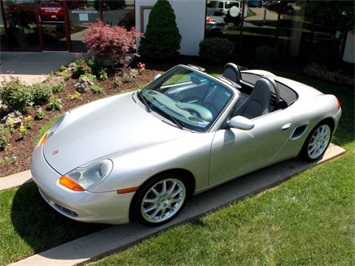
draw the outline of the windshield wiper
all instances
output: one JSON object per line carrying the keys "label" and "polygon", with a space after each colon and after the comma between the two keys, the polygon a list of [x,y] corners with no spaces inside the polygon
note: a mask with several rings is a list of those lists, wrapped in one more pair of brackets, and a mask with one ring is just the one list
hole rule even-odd
{"label": "windshield wiper", "polygon": [[176,125],[177,125],[179,129],[183,129],[183,127],[182,123],[179,122],[176,118],[169,114],[165,112],[164,111],[162,115],[166,117]]}
{"label": "windshield wiper", "polygon": [[151,108],[150,108],[149,104],[146,99],[142,93],[142,91],[139,91],[138,94],[139,98],[144,105],[145,105],[147,112],[151,112]]}
{"label": "windshield wiper", "polygon": [[[183,129],[183,125],[175,118],[171,115],[170,115],[162,110],[160,110],[160,114],[168,119],[174,123],[179,129]],[[138,94],[139,98],[145,106],[147,110],[147,112],[151,112],[152,110],[152,108],[150,107],[148,102],[142,93],[142,91],[139,91]]]}

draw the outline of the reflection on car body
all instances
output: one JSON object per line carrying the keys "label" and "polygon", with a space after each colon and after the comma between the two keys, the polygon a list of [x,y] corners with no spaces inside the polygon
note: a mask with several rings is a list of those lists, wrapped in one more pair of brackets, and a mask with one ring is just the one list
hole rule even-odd
{"label": "reflection on car body", "polygon": [[205,34],[206,38],[211,37],[221,37],[223,36],[223,32],[225,25],[224,19],[222,17],[218,16],[207,16],[206,19],[206,27]]}

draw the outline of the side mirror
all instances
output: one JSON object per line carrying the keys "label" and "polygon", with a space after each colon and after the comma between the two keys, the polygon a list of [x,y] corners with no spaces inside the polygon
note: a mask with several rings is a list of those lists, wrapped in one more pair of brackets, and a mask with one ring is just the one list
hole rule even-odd
{"label": "side mirror", "polygon": [[244,130],[249,130],[253,129],[255,125],[252,120],[249,119],[245,117],[241,116],[235,116],[228,121],[228,125],[233,128]]}

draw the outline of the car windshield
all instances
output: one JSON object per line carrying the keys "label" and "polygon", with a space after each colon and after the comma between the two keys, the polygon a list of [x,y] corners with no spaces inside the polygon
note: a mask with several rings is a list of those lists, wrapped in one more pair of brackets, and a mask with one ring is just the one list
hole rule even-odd
{"label": "car windshield", "polygon": [[156,112],[170,120],[179,127],[201,132],[206,132],[216,120],[227,105],[231,100],[233,96],[233,91],[229,88],[208,75],[183,66],[176,66],[154,81],[141,91],[141,101],[146,104],[148,110],[152,110]]}
{"label": "car windshield", "polygon": [[239,7],[239,2],[231,2],[226,4],[226,8],[228,9],[234,6]]}

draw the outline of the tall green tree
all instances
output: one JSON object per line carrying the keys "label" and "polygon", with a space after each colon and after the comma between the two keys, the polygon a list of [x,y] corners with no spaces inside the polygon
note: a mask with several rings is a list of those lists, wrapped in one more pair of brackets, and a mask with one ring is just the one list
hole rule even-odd
{"label": "tall green tree", "polygon": [[176,22],[176,17],[173,9],[170,4],[167,0],[158,0],[151,11],[149,19],[145,33],[144,32],[145,37],[141,39],[140,46],[138,52],[142,56],[144,60],[161,62],[171,60],[175,58],[179,54],[178,52],[180,48],[181,38]]}

